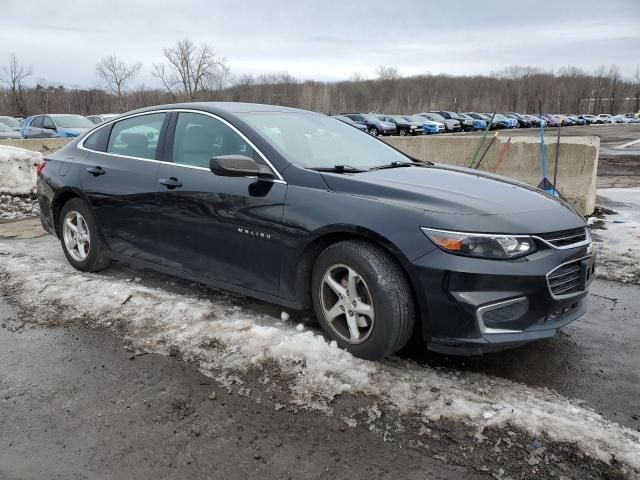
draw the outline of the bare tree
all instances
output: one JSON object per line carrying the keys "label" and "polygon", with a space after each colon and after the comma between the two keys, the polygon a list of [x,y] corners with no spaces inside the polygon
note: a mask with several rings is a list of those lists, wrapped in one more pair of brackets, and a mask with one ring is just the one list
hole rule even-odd
{"label": "bare tree", "polygon": [[118,102],[118,107],[120,112],[124,111],[126,106],[125,97],[126,86],[128,82],[134,79],[139,72],[142,66],[141,61],[129,66],[123,61],[114,56],[107,57],[103,57],[96,67],[96,73],[104,87],[111,93],[117,96]]}
{"label": "bare tree", "polygon": [[24,82],[26,78],[33,74],[30,67],[25,66],[19,62],[14,52],[9,55],[9,63],[1,67],[0,78],[0,82],[7,84],[10,90],[13,101],[15,112],[25,117],[27,113],[24,91]]}
{"label": "bare tree", "polygon": [[160,79],[167,91],[175,98],[180,95],[190,100],[194,100],[200,92],[204,92],[213,85],[220,85],[223,80],[229,78],[230,72],[225,59],[217,55],[212,47],[206,44],[196,45],[187,38],[178,42],[175,46],[163,49],[167,63],[153,64],[153,75]]}
{"label": "bare tree", "polygon": [[400,74],[398,69],[394,67],[384,66],[381,65],[376,68],[376,74],[379,80],[388,81],[396,80],[400,78]]}

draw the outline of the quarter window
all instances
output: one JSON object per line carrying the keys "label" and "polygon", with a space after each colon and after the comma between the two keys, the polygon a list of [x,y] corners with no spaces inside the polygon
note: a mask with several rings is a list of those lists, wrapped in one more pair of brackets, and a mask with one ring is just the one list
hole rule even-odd
{"label": "quarter window", "polygon": [[107,152],[120,155],[150,159],[155,159],[162,126],[166,113],[155,113],[129,118],[115,123],[112,129],[107,148]]}
{"label": "quarter window", "polygon": [[252,158],[259,163],[263,163],[255,151],[242,137],[226,124],[215,118],[201,114],[184,112],[179,114],[176,124],[173,148],[173,162],[180,164],[208,168],[210,159],[215,156],[230,155],[242,155]]}
{"label": "quarter window", "polygon": [[83,145],[85,148],[96,151],[104,152],[107,146],[110,132],[110,127],[106,126],[97,130],[97,131],[88,136],[86,140],[84,140]]}

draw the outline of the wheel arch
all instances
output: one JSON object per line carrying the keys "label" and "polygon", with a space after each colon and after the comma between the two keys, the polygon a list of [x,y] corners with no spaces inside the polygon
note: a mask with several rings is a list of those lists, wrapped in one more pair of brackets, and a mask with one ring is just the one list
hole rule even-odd
{"label": "wheel arch", "polygon": [[313,269],[317,258],[322,251],[331,245],[345,240],[361,240],[381,248],[399,267],[408,280],[411,290],[411,294],[419,308],[423,307],[420,300],[421,296],[417,295],[417,284],[418,280],[412,272],[410,261],[395,244],[385,237],[372,230],[363,227],[342,225],[325,228],[315,236],[313,240],[306,244],[302,249],[298,257],[299,258],[295,272],[296,286],[296,296],[299,302],[306,308],[311,307],[311,281]]}
{"label": "wheel arch", "polygon": [[74,198],[78,198],[82,199],[86,201],[84,194],[79,190],[74,188],[66,188],[59,191],[54,198],[52,204],[51,213],[52,211],[52,218],[55,231],[58,238],[60,238],[59,225],[59,216],[62,209],[64,205],[69,201]]}

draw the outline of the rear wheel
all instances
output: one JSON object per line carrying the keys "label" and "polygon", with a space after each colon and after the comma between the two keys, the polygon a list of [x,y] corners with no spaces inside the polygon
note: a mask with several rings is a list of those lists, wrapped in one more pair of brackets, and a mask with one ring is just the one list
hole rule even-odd
{"label": "rear wheel", "polygon": [[105,254],[105,249],[102,243],[97,226],[91,211],[85,202],[79,198],[73,198],[63,205],[59,217],[59,229],[60,239],[66,258],[73,267],[81,271],[90,272],[96,271],[106,268],[111,262]]}
{"label": "rear wheel", "polygon": [[415,307],[408,280],[397,264],[380,248],[361,240],[348,240],[331,245],[320,254],[314,267],[312,278],[312,295],[315,313],[325,333],[342,347],[359,357],[374,360],[381,359],[401,349],[409,340],[413,331],[415,319]]}

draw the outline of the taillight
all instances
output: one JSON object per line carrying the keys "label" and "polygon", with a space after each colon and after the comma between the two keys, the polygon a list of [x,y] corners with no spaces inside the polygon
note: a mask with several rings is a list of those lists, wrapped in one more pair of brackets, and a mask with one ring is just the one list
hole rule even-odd
{"label": "taillight", "polygon": [[46,159],[42,159],[36,166],[36,175],[39,176],[44,168],[46,164]]}

